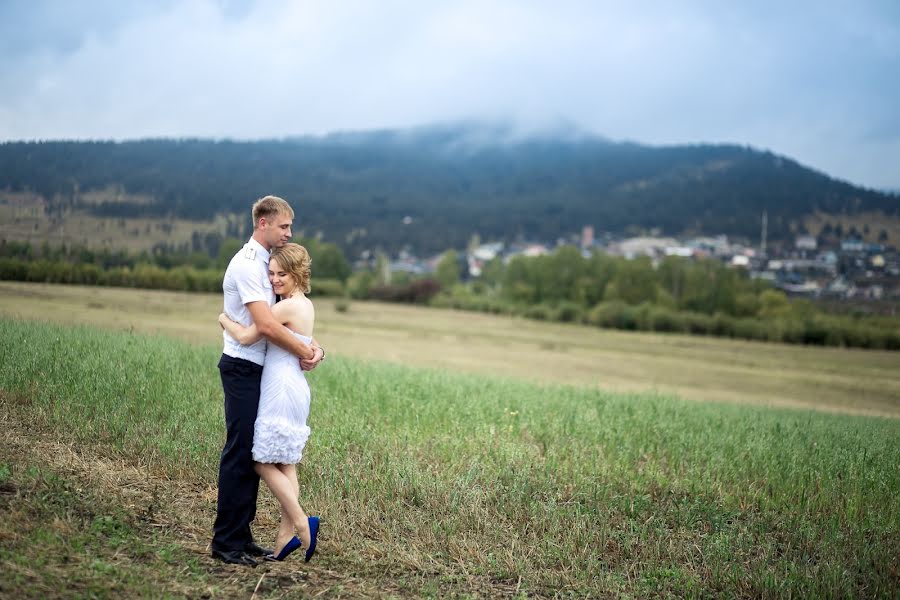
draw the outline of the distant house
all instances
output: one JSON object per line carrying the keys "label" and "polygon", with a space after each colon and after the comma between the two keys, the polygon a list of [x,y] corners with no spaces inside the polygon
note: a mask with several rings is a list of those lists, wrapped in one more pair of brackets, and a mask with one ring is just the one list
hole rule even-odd
{"label": "distant house", "polygon": [[548,254],[549,252],[548,248],[544,245],[535,243],[533,244],[529,244],[525,247],[521,253],[525,256],[530,257],[542,256]]}
{"label": "distant house", "polygon": [[673,256],[685,258],[689,258],[695,255],[695,251],[693,248],[685,246],[673,246],[665,248],[665,256]]}
{"label": "distant house", "polygon": [[841,250],[844,252],[863,252],[864,246],[862,240],[857,239],[849,238],[841,241]]}
{"label": "distant house", "polygon": [[672,238],[638,237],[623,240],[617,244],[615,248],[611,247],[610,249],[628,259],[632,259],[638,256],[648,256],[653,258],[661,256],[666,254],[666,248],[678,247],[678,242]]}
{"label": "distant house", "polygon": [[816,237],[811,235],[801,235],[796,237],[795,242],[795,247],[797,250],[810,251],[815,251],[818,245]]}
{"label": "distant house", "polygon": [[505,246],[503,242],[494,242],[479,245],[470,251],[465,257],[468,273],[473,277],[480,277],[484,267],[491,260],[500,255]]}
{"label": "distant house", "polygon": [[472,257],[478,260],[486,262],[490,261],[502,252],[504,248],[504,242],[494,242],[492,243],[488,243],[482,244],[472,250],[470,253]]}
{"label": "distant house", "polygon": [[580,242],[580,248],[585,249],[591,248],[594,244],[594,227],[590,225],[585,225],[582,229],[581,239]]}
{"label": "distant house", "polygon": [[795,283],[785,282],[778,284],[778,287],[784,291],[788,296],[795,296],[810,297],[819,295],[821,288],[820,284],[814,281],[805,281],[801,283]]}
{"label": "distant house", "polygon": [[731,248],[726,235],[718,235],[714,237],[698,237],[687,241],[685,245],[695,249],[695,254],[700,253],[720,257],[725,257],[731,254]]}
{"label": "distant house", "polygon": [[432,272],[433,271],[426,262],[413,259],[404,259],[396,261],[390,263],[389,267],[390,273],[406,273],[414,275],[420,275]]}

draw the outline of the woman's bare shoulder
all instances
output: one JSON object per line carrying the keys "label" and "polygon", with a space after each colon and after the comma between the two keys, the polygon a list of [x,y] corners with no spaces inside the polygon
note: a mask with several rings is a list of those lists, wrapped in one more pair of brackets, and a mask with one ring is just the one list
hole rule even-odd
{"label": "woman's bare shoulder", "polygon": [[296,296],[291,298],[285,299],[276,304],[276,306],[281,305],[283,310],[286,310],[290,312],[301,313],[313,310],[313,303],[305,296]]}

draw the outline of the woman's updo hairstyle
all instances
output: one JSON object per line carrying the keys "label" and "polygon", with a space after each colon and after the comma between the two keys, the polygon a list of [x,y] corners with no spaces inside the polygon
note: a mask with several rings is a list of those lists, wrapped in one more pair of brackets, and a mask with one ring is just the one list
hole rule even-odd
{"label": "woman's updo hairstyle", "polygon": [[305,247],[295,243],[288,243],[273,250],[270,257],[276,259],[283,270],[293,276],[297,283],[298,289],[305,293],[310,293],[311,259]]}

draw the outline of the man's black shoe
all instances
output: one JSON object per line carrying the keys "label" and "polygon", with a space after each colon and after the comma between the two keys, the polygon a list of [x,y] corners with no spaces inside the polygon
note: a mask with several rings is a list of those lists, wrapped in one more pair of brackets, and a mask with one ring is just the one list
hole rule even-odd
{"label": "man's black shoe", "polygon": [[211,554],[213,558],[218,559],[228,564],[234,564],[255,567],[258,563],[248,554],[242,551],[226,551],[212,550]]}
{"label": "man's black shoe", "polygon": [[249,555],[253,557],[258,557],[265,556],[273,554],[273,550],[268,548],[262,547],[254,542],[249,542],[244,548],[244,552]]}

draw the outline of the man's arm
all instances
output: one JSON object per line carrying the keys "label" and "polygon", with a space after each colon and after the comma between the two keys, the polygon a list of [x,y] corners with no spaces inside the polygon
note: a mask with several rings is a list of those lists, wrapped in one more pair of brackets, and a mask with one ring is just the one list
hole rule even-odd
{"label": "man's arm", "polygon": [[259,333],[275,344],[290,352],[301,359],[314,359],[317,353],[311,346],[298,339],[282,324],[275,318],[267,302],[261,301],[247,303],[247,308]]}
{"label": "man's arm", "polygon": [[311,371],[325,358],[325,351],[313,337],[312,339],[312,348],[314,349],[315,353],[312,359],[301,359],[300,362],[301,368],[306,371]]}

